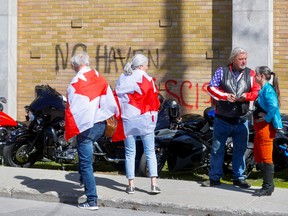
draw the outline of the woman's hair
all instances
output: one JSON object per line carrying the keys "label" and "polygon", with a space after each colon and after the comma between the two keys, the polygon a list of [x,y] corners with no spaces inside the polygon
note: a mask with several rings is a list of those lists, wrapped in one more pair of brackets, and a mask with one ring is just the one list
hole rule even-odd
{"label": "woman's hair", "polygon": [[[272,72],[270,68],[266,66],[258,66],[260,67],[256,67],[255,71],[257,75],[261,74],[262,76],[262,73],[265,77],[265,78],[267,81],[272,83],[272,86],[273,86],[276,92],[278,99],[279,107],[280,105],[280,91],[279,86],[278,77],[276,73]],[[273,78],[272,82],[271,81],[271,80],[272,76]]]}
{"label": "woman's hair", "polygon": [[89,66],[89,56],[87,52],[80,52],[82,53],[75,54],[71,59],[71,64],[75,66],[78,66],[85,65]]}
{"label": "woman's hair", "polygon": [[228,64],[231,64],[236,57],[237,56],[242,53],[246,53],[247,55],[247,51],[245,49],[238,47],[236,47],[231,51],[230,56],[228,59]]}
{"label": "woman's hair", "polygon": [[130,60],[132,61],[127,62],[124,68],[124,74],[127,75],[127,76],[132,74],[134,70],[136,70],[139,66],[144,65],[148,65],[148,59],[145,55],[141,54],[137,54]]}

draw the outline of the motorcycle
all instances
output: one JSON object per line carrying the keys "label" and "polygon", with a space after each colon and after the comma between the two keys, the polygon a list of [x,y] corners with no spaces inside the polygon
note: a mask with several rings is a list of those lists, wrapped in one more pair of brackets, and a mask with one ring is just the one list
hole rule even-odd
{"label": "motorcycle", "polygon": [[[172,99],[167,99],[162,106],[166,107],[170,117],[170,127],[158,130],[155,131],[155,147],[157,162],[158,174],[161,172],[166,162],[168,166],[168,170],[174,172],[174,171],[195,170],[202,168],[208,169],[210,165],[210,154],[212,145],[213,133],[213,124],[214,114],[212,106],[206,109],[205,108],[203,116],[199,114],[187,114],[180,117],[180,108],[178,102]],[[225,154],[223,168],[228,167],[232,161],[233,143],[232,138],[228,138],[225,148]],[[148,173],[146,157],[142,154],[139,167],[139,173],[143,176],[147,176]],[[246,163],[248,168],[253,161],[250,161],[251,157],[251,150],[253,158],[253,150],[247,148],[245,156]],[[251,139],[252,141],[252,134]]]}
{"label": "motorcycle", "polygon": [[[209,160],[212,137],[212,129],[209,124],[201,115],[195,114],[188,114],[180,117],[180,107],[177,101],[173,99],[167,99],[163,104],[163,106],[169,114],[169,128],[160,129],[155,131],[155,146],[157,162],[158,174],[159,175],[167,161],[169,171],[175,171],[189,169],[191,170],[200,167],[208,166]],[[140,175],[146,176],[148,171],[147,167],[147,163],[145,155],[142,155],[140,162],[139,171]]]}
{"label": "motorcycle", "polygon": [[10,135],[11,131],[15,130],[16,128],[26,126],[24,122],[19,122],[15,120],[4,112],[3,111],[3,103],[7,103],[7,101],[5,97],[0,97],[0,156],[2,161],[3,153],[3,148]]}
{"label": "motorcycle", "polygon": [[26,127],[19,128],[11,132],[10,137],[3,149],[4,164],[15,167],[30,167],[37,161],[45,159],[55,161],[60,163],[71,162],[76,159],[76,150],[73,140],[66,142],[64,138],[64,132],[65,122],[64,118],[65,112],[65,97],[48,85],[37,85],[35,88],[35,98],[30,105],[25,107],[26,115],[26,119],[30,124]]}
{"label": "motorcycle", "polygon": [[[64,138],[65,126],[65,98],[59,93],[48,85],[39,85],[35,87],[35,98],[30,105],[25,107],[27,120],[31,120],[29,126],[25,128],[19,128],[11,133],[9,140],[3,150],[5,164],[14,167],[30,167],[37,161],[44,160],[51,160],[61,164],[64,169],[63,164],[68,163],[77,163],[78,159],[75,139],[72,139],[67,142]],[[107,161],[121,171],[123,171],[125,167],[125,153],[124,142],[111,142],[111,139],[103,136],[93,144],[93,153],[95,163],[102,161]],[[159,128],[163,128],[168,127],[169,122],[165,113],[160,111],[157,126]],[[136,157],[136,162],[139,161],[143,151],[142,143],[140,139],[137,140]],[[160,102],[164,98],[160,95],[159,95]]]}
{"label": "motorcycle", "polygon": [[276,173],[278,171],[284,170],[282,169],[288,168],[288,115],[284,114],[281,114],[281,116],[283,127],[282,133],[277,133],[273,143],[273,160]]}

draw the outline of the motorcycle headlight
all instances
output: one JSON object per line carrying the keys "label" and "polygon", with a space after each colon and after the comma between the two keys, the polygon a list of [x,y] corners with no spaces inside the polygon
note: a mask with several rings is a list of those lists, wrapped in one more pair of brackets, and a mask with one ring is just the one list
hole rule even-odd
{"label": "motorcycle headlight", "polygon": [[63,120],[59,122],[60,127],[64,128],[65,126],[65,120]]}

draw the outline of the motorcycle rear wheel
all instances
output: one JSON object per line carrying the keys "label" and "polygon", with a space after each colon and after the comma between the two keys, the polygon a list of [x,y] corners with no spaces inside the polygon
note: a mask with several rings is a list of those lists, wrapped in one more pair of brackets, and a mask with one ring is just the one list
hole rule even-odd
{"label": "motorcycle rear wheel", "polygon": [[21,167],[28,168],[32,166],[37,160],[37,156],[36,153],[35,153],[28,155],[28,144],[23,142],[24,143],[16,143],[18,142],[7,145],[6,144],[3,148],[3,156],[5,165],[7,165],[13,167]]}
{"label": "motorcycle rear wheel", "polygon": [[279,146],[284,144],[285,145],[287,144],[282,142],[281,142],[277,139],[275,139],[273,143],[273,161],[275,168],[274,166],[275,172],[276,172],[280,171],[286,168],[288,164],[288,159],[286,155],[285,157],[285,153]]}
{"label": "motorcycle rear wheel", "polygon": [[[167,150],[163,148],[159,148],[155,151],[157,163],[157,167],[158,177],[166,162],[168,154]],[[138,171],[139,175],[143,177],[149,177],[148,165],[147,162],[145,153],[143,153],[140,160]]]}

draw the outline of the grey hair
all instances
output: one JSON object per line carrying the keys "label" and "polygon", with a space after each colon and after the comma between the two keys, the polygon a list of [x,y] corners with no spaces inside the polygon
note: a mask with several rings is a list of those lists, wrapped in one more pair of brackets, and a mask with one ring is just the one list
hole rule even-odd
{"label": "grey hair", "polygon": [[231,51],[230,56],[228,60],[228,64],[231,64],[236,57],[237,56],[240,54],[245,53],[247,54],[247,51],[245,49],[238,47],[236,47]]}
{"label": "grey hair", "polygon": [[75,66],[78,66],[85,65],[89,66],[89,56],[87,52],[80,52],[82,53],[75,54],[71,59],[71,64]]}
{"label": "grey hair", "polygon": [[269,81],[271,79],[272,73],[271,69],[267,66],[259,66],[255,68],[255,71],[257,75],[259,74],[263,74],[265,75],[265,79]]}
{"label": "grey hair", "polygon": [[124,68],[124,74],[127,76],[131,75],[135,69],[136,70],[139,66],[144,65],[148,65],[148,59],[145,55],[141,54],[138,54],[134,55],[134,56],[130,62],[127,62]]}

